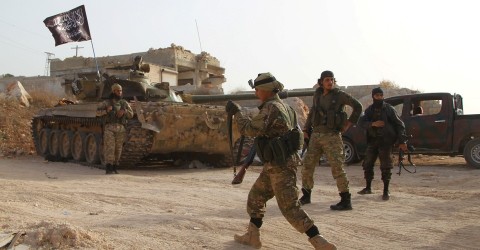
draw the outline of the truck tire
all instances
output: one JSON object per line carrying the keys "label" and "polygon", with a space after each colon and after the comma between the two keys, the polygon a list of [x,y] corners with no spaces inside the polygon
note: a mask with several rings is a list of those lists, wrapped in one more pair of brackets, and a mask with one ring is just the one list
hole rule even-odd
{"label": "truck tire", "polygon": [[474,139],[469,141],[465,146],[463,154],[466,161],[468,165],[469,165],[476,168],[480,168],[480,138],[476,138]]}
{"label": "truck tire", "polygon": [[357,163],[359,160],[358,153],[357,155],[356,149],[354,145],[349,139],[343,138],[344,151],[345,157],[345,162],[346,164],[350,164]]}

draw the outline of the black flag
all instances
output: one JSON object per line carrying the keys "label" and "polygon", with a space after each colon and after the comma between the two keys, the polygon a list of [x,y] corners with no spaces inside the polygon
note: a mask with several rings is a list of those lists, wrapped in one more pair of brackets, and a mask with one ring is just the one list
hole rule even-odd
{"label": "black flag", "polygon": [[77,42],[91,40],[91,37],[88,23],[84,5],[82,5],[69,11],[65,12],[49,17],[44,20],[44,23],[51,33],[55,40],[55,46],[71,42]]}

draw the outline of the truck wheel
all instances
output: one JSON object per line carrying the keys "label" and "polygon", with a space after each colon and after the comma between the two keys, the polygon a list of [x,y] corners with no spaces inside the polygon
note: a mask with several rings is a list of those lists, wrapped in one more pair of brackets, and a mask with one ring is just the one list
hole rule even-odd
{"label": "truck wheel", "polygon": [[476,138],[474,139],[469,141],[465,146],[463,154],[466,161],[468,165],[469,165],[476,168],[480,168],[480,138]]}
{"label": "truck wheel", "polygon": [[344,151],[345,157],[345,163],[348,164],[352,164],[358,162],[359,160],[356,150],[356,149],[353,144],[349,139],[343,138]]}

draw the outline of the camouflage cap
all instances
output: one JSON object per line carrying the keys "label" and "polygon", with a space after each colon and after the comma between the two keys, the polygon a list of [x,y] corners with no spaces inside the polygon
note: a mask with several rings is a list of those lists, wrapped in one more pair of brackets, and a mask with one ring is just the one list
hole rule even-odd
{"label": "camouflage cap", "polygon": [[112,92],[115,90],[122,90],[122,86],[117,83],[113,84],[111,88]]}
{"label": "camouflage cap", "polygon": [[283,90],[284,89],[284,85],[278,81],[276,79],[271,73],[267,72],[268,73],[260,73],[254,81],[254,86],[256,89],[260,89],[274,92],[278,92]]}

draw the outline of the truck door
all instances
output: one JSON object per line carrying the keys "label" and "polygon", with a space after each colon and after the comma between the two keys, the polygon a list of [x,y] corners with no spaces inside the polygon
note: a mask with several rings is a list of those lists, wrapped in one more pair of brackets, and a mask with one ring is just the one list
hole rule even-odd
{"label": "truck door", "polygon": [[403,110],[402,118],[405,124],[407,135],[413,136],[409,140],[411,144],[415,147],[417,152],[446,152],[450,150],[453,129],[452,128],[452,115],[453,117],[452,103],[448,103],[449,99],[444,95],[426,95],[428,96],[413,97]]}

